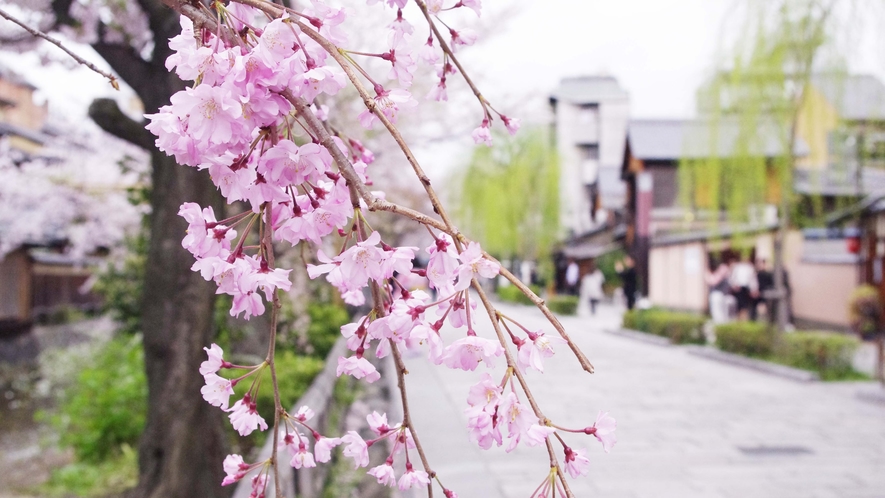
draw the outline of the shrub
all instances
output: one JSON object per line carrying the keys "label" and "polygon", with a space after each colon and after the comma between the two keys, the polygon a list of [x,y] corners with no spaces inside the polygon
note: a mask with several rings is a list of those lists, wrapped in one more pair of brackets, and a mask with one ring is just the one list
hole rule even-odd
{"label": "shrub", "polygon": [[96,497],[121,496],[123,492],[134,487],[138,481],[138,471],[137,452],[127,445],[122,445],[119,456],[99,463],[91,463],[75,462],[59,468],[52,470],[49,480],[36,489],[40,496],[51,497],[69,497],[74,496],[86,498]]}
{"label": "shrub", "polygon": [[575,315],[576,313],[579,299],[577,296],[565,295],[557,295],[551,297],[546,303],[548,308],[553,312],[564,315]]}
{"label": "shrub", "polygon": [[882,333],[883,323],[883,306],[877,289],[870,285],[864,285],[859,287],[853,292],[849,301],[849,317],[852,329],[864,339],[871,339]]}
{"label": "shrub", "polygon": [[[296,402],[306,391],[317,374],[323,369],[324,360],[313,356],[299,355],[291,351],[278,351],[275,358],[281,403],[287,408]],[[262,373],[261,385],[256,402],[260,414],[267,420],[272,420],[274,412],[274,398],[271,383],[270,369],[266,368]],[[239,384],[235,390],[236,396],[231,398],[231,404],[236,399],[240,399],[251,384],[251,379]],[[242,375],[243,370],[233,370],[233,375]]]}
{"label": "shrub", "polygon": [[307,338],[313,349],[313,354],[320,359],[325,359],[340,335],[340,327],[349,322],[350,317],[345,308],[335,303],[318,303],[309,303],[307,310],[310,318],[310,324],[307,331]]}
{"label": "shrub", "polygon": [[77,374],[76,380],[62,395],[57,413],[49,419],[59,432],[61,445],[72,447],[78,461],[92,463],[100,462],[120,454],[123,445],[136,446],[144,425],[147,406],[147,388],[142,347],[140,336],[118,338],[107,343],[91,362]]}
{"label": "shrub", "polygon": [[652,308],[645,310],[630,310],[624,314],[623,327],[669,338],[674,343],[686,343],[703,344],[705,339],[703,328],[706,318],[702,316],[689,313],[668,311],[658,308]]}
{"label": "shrub", "polygon": [[[504,301],[528,305],[533,305],[532,301],[526,296],[514,285],[509,285],[498,287],[497,292],[500,299]],[[533,285],[529,285],[529,287],[536,295],[540,295],[541,291],[540,287]]]}
{"label": "shrub", "polygon": [[859,345],[859,341],[854,337],[836,333],[815,331],[817,332],[798,332],[786,334],[779,340],[775,348],[776,357],[786,364],[799,368],[817,371],[823,379],[845,378],[853,373],[852,362],[853,355]]}
{"label": "shrub", "polygon": [[764,357],[770,355],[774,347],[775,331],[765,323],[749,322],[736,322],[717,325],[715,329],[716,337],[716,344],[721,350],[749,356]]}

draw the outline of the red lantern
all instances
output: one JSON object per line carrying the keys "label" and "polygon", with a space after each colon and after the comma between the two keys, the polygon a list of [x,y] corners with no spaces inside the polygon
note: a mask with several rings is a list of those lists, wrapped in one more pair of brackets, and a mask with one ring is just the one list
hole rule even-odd
{"label": "red lantern", "polygon": [[861,247],[861,242],[860,237],[848,237],[846,239],[847,249],[849,253],[854,254],[859,254]]}

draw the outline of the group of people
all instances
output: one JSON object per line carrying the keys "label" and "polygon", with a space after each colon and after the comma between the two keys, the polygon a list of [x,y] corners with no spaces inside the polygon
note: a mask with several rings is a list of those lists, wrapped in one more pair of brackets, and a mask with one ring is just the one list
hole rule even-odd
{"label": "group of people", "polygon": [[[715,269],[707,273],[706,280],[709,287],[709,307],[713,323],[724,323],[733,320],[758,320],[760,306],[764,306],[769,321],[774,321],[777,315],[779,300],[775,293],[775,278],[765,259],[758,259],[755,265],[748,259],[744,259],[734,256],[725,256]],[[789,283],[785,269],[783,273],[785,291],[789,297]]]}
{"label": "group of people", "polygon": [[[565,274],[565,281],[568,294],[577,295],[589,300],[591,313],[595,315],[597,306],[604,297],[603,285],[605,281],[605,276],[598,266],[594,264],[592,270],[581,277],[580,267],[574,259],[570,259]],[[634,262],[630,256],[626,256],[624,259],[615,263],[615,269],[622,283],[622,287],[628,309],[632,309],[635,305],[637,286],[637,275]]]}

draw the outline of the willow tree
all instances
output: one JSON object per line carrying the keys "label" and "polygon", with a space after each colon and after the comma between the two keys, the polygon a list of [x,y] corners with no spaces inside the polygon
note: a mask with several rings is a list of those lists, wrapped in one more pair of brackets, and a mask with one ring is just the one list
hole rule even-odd
{"label": "willow tree", "polygon": [[538,261],[542,268],[548,263],[551,250],[559,235],[559,170],[558,159],[547,133],[542,129],[535,129],[518,135],[493,148],[482,146],[476,148],[469,163],[459,174],[460,190],[457,195],[457,214],[466,232],[475,235],[489,252],[500,258]]}
{"label": "willow tree", "polygon": [[781,330],[788,322],[784,274],[784,242],[788,229],[792,226],[797,198],[793,191],[793,175],[797,161],[797,145],[803,106],[814,69],[820,64],[828,39],[828,32],[834,0],[782,0],[772,1],[750,0],[744,4],[746,17],[732,53],[726,59],[725,68],[718,70],[709,85],[699,92],[699,108],[706,116],[706,157],[700,160],[682,161],[680,173],[684,198],[693,206],[726,212],[729,224],[753,222],[752,208],[768,203],[778,206],[778,219],[774,242],[775,297],[779,300],[776,321]]}

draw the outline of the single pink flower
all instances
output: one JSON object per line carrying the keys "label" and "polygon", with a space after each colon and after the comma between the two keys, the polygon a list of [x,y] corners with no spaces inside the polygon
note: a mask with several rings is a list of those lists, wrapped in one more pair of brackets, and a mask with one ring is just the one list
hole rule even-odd
{"label": "single pink flower", "polygon": [[479,243],[475,242],[470,242],[465,250],[457,256],[462,263],[458,269],[458,281],[454,288],[457,291],[463,290],[470,286],[472,279],[476,277],[491,278],[495,277],[500,271],[499,265],[485,258]]}
{"label": "single pink flower", "polygon": [[475,128],[471,135],[476,145],[477,144],[484,143],[490,147],[493,145],[492,137],[490,132],[488,120],[484,119],[480,127]]}
{"label": "single pink flower", "polygon": [[543,373],[543,359],[552,357],[554,355],[553,344],[565,344],[566,341],[558,337],[552,337],[545,335],[543,332],[529,333],[529,338],[523,341],[518,347],[517,363],[520,368],[524,370],[531,368]]}
{"label": "single pink flower", "polygon": [[331,460],[331,449],[341,444],[342,440],[339,438],[330,438],[321,436],[315,441],[314,448],[315,460],[318,462],[325,463]]}
{"label": "single pink flower", "polygon": [[392,429],[388,424],[387,418],[386,414],[380,414],[374,410],[371,414],[367,415],[367,421],[371,430],[380,436],[382,436],[390,432]]}
{"label": "single pink flower", "polygon": [[234,428],[242,436],[246,436],[252,433],[255,429],[259,429],[263,431],[268,428],[266,421],[257,413],[257,405],[247,393],[242,400],[237,401],[228,411],[230,412],[229,418]]}
{"label": "single pink flower", "polygon": [[233,388],[230,380],[221,377],[214,373],[203,375],[206,383],[201,389],[201,393],[204,399],[212,405],[219,407],[223,410],[227,410],[230,396],[234,394]]}
{"label": "single pink flower", "polygon": [[500,345],[496,342],[475,336],[468,336],[454,342],[444,350],[443,357],[443,363],[450,368],[468,371],[474,371],[481,362],[485,362],[487,367],[494,367],[494,358],[503,354],[503,350]]}
{"label": "single pink flower", "polygon": [[410,489],[417,486],[425,486],[431,483],[427,473],[421,470],[414,470],[411,463],[406,462],[406,471],[400,478],[398,482],[398,489],[402,491]]}
{"label": "single pink flower", "polygon": [[565,467],[567,471],[572,478],[577,478],[588,474],[590,462],[588,458],[585,455],[585,451],[580,449],[574,450],[566,446],[565,451]]}
{"label": "single pink flower", "polygon": [[520,127],[520,120],[516,118],[510,118],[504,115],[500,115],[501,118],[506,128],[511,135],[512,136],[516,134]]}
{"label": "single pink flower", "polygon": [[353,356],[348,358],[340,357],[338,358],[337,376],[344,374],[350,375],[358,379],[365,378],[367,382],[371,383],[380,379],[380,374],[374,366],[367,359],[360,357]]}
{"label": "single pink flower", "polygon": [[315,414],[313,410],[305,405],[300,407],[293,417],[297,420],[303,423],[308,421],[313,418]]}
{"label": "single pink flower", "polygon": [[476,407],[489,413],[493,413],[498,405],[502,394],[502,387],[496,384],[488,373],[483,373],[478,383],[473,385],[468,392],[467,403],[472,407]]}
{"label": "single pink flower", "polygon": [[615,433],[617,426],[616,420],[607,413],[600,411],[594,424],[591,428],[585,429],[586,433],[594,435],[602,444],[605,451],[608,453],[617,441]]}
{"label": "single pink flower", "polygon": [[228,363],[223,360],[223,351],[221,347],[213,343],[210,348],[202,348],[207,352],[208,360],[202,363],[200,369],[200,373],[204,376],[217,373],[219,369],[220,369]]}
{"label": "single pink flower", "polygon": [[466,7],[471,9],[475,12],[478,17],[481,16],[481,0],[461,0],[453,7]]}
{"label": "single pink flower", "polygon": [[317,467],[314,459],[313,454],[308,451],[305,443],[301,442],[298,448],[298,450],[292,457],[289,464],[296,469]]}
{"label": "single pink flower", "polygon": [[361,438],[357,432],[353,431],[349,431],[348,433],[340,438],[342,443],[346,445],[343,451],[343,455],[349,458],[353,458],[356,465],[356,467],[354,468],[367,466],[369,462],[368,451],[368,447],[365,441]]}
{"label": "single pink flower", "polygon": [[544,443],[549,435],[555,433],[555,428],[547,426],[542,426],[538,424],[532,424],[525,433],[525,437],[522,441],[528,446],[533,447]]}
{"label": "single pink flower", "polygon": [[243,478],[250,468],[248,464],[244,463],[242,456],[235,454],[230,454],[224,459],[223,466],[224,470],[227,475],[222,482],[222,486],[226,486],[236,482]]}
{"label": "single pink flower", "polygon": [[392,486],[396,485],[396,476],[393,468],[388,462],[370,469],[367,473],[376,478],[378,483],[383,485]]}

